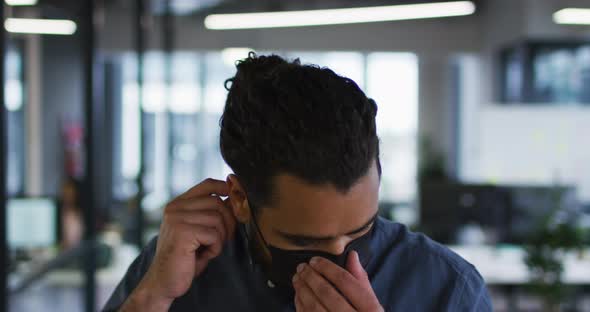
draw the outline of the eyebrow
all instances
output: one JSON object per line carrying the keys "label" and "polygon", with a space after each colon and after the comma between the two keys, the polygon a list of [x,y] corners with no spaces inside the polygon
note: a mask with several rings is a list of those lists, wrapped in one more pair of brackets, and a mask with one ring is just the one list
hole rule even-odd
{"label": "eyebrow", "polygon": [[[335,239],[338,236],[316,236],[297,234],[292,234],[283,232],[277,229],[273,230],[278,233],[278,234],[289,240],[295,240],[318,241],[327,241]],[[344,234],[345,235],[352,235],[357,234],[365,230],[370,227],[378,216],[378,213],[377,213],[372,217],[364,224],[360,227]]]}

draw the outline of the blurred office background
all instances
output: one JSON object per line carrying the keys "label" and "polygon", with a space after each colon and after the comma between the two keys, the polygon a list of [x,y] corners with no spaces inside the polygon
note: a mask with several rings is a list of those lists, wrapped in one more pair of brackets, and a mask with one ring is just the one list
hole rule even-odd
{"label": "blurred office background", "polygon": [[[277,54],[328,67],[355,80],[379,105],[378,130],[381,140],[383,172],[380,209],[383,216],[406,224],[447,245],[475,265],[489,285],[497,311],[590,311],[590,2],[582,0],[483,0],[446,2],[401,0],[255,1],[221,0],[2,0],[2,82],[0,126],[0,225],[0,283],[0,311],[99,311],[137,253],[157,233],[164,203],[207,177],[224,179],[230,171],[220,156],[218,145],[219,120],[226,96],[224,81],[235,73],[234,63],[251,52]],[[322,11],[275,18],[271,15],[251,18],[226,14],[363,8],[322,17]]]}

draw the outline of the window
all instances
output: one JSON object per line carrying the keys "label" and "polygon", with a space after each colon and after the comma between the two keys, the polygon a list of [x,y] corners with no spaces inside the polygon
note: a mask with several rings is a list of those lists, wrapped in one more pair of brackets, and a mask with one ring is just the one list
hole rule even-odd
{"label": "window", "polygon": [[290,59],[299,58],[303,64],[314,64],[329,68],[339,75],[347,77],[356,82],[361,89],[365,89],[365,75],[364,60],[365,56],[359,52],[290,52],[284,54]]}
{"label": "window", "polygon": [[[234,60],[220,52],[176,52],[171,55],[170,89],[166,84],[166,60],[162,52],[147,52],[144,60],[143,121],[139,117],[138,94],[135,76],[137,71],[135,57],[127,54],[123,59],[124,74],[121,127],[122,138],[119,150],[122,158],[119,175],[132,182],[139,171],[139,152],[144,151],[145,168],[144,183],[146,194],[144,205],[148,208],[159,208],[171,197],[182,192],[204,179],[210,177],[223,179],[231,171],[222,159],[219,149],[219,122],[225,103],[227,93],[223,83],[235,73]],[[381,140],[381,158],[383,169],[381,201],[410,204],[416,195],[418,95],[418,72],[417,56],[409,53],[315,52],[282,52],[288,59],[299,58],[302,63],[312,63],[331,68],[338,74],[351,78],[371,97],[375,99],[379,107],[377,118],[378,134]],[[143,149],[138,145],[140,122],[144,122],[145,136]]]}
{"label": "window", "polygon": [[402,202],[410,203],[416,196],[418,113],[418,69],[417,58],[414,54],[406,53],[370,53],[367,58],[367,95],[374,98],[378,105],[377,126],[381,142],[381,160],[383,168],[381,194],[381,199],[385,201]]}
{"label": "window", "polygon": [[23,107],[24,101],[23,72],[22,52],[14,45],[9,44],[5,57],[5,75],[6,79],[4,87],[7,129],[8,133],[7,138],[7,162],[6,191],[9,196],[14,196],[24,192],[25,159],[25,134],[24,111]]}

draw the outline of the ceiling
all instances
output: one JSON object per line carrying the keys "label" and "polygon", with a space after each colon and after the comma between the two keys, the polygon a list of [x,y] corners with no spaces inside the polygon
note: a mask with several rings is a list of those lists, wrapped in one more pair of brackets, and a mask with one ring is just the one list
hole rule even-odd
{"label": "ceiling", "polygon": [[[144,0],[147,9],[154,15],[161,15],[165,13],[168,4],[172,14],[181,16],[192,15],[203,15],[213,13],[234,13],[247,12],[270,11],[303,10],[337,8],[361,7],[403,4],[428,3],[446,1],[451,1],[449,0],[334,0],[239,0]],[[48,18],[72,18],[78,15],[81,11],[85,1],[77,0],[39,0],[37,7],[41,8],[42,16]],[[104,0],[98,3],[108,7],[125,8],[130,10],[134,9],[135,0]],[[15,12],[22,10],[26,10],[28,8],[14,8]],[[477,3],[485,0],[471,0]]]}

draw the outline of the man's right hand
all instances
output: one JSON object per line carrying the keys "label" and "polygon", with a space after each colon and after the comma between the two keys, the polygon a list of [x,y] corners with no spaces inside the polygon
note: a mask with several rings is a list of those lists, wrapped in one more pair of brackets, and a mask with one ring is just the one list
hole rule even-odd
{"label": "man's right hand", "polygon": [[122,311],[167,311],[173,300],[185,294],[191,286],[193,279],[197,277],[203,272],[210,260],[218,256],[222,251],[224,242],[234,237],[236,221],[228,200],[224,202],[219,196],[228,196],[229,191],[226,182],[212,179],[207,179],[172,201],[166,206],[158,238],[155,257],[146,274],[123,306]]}

